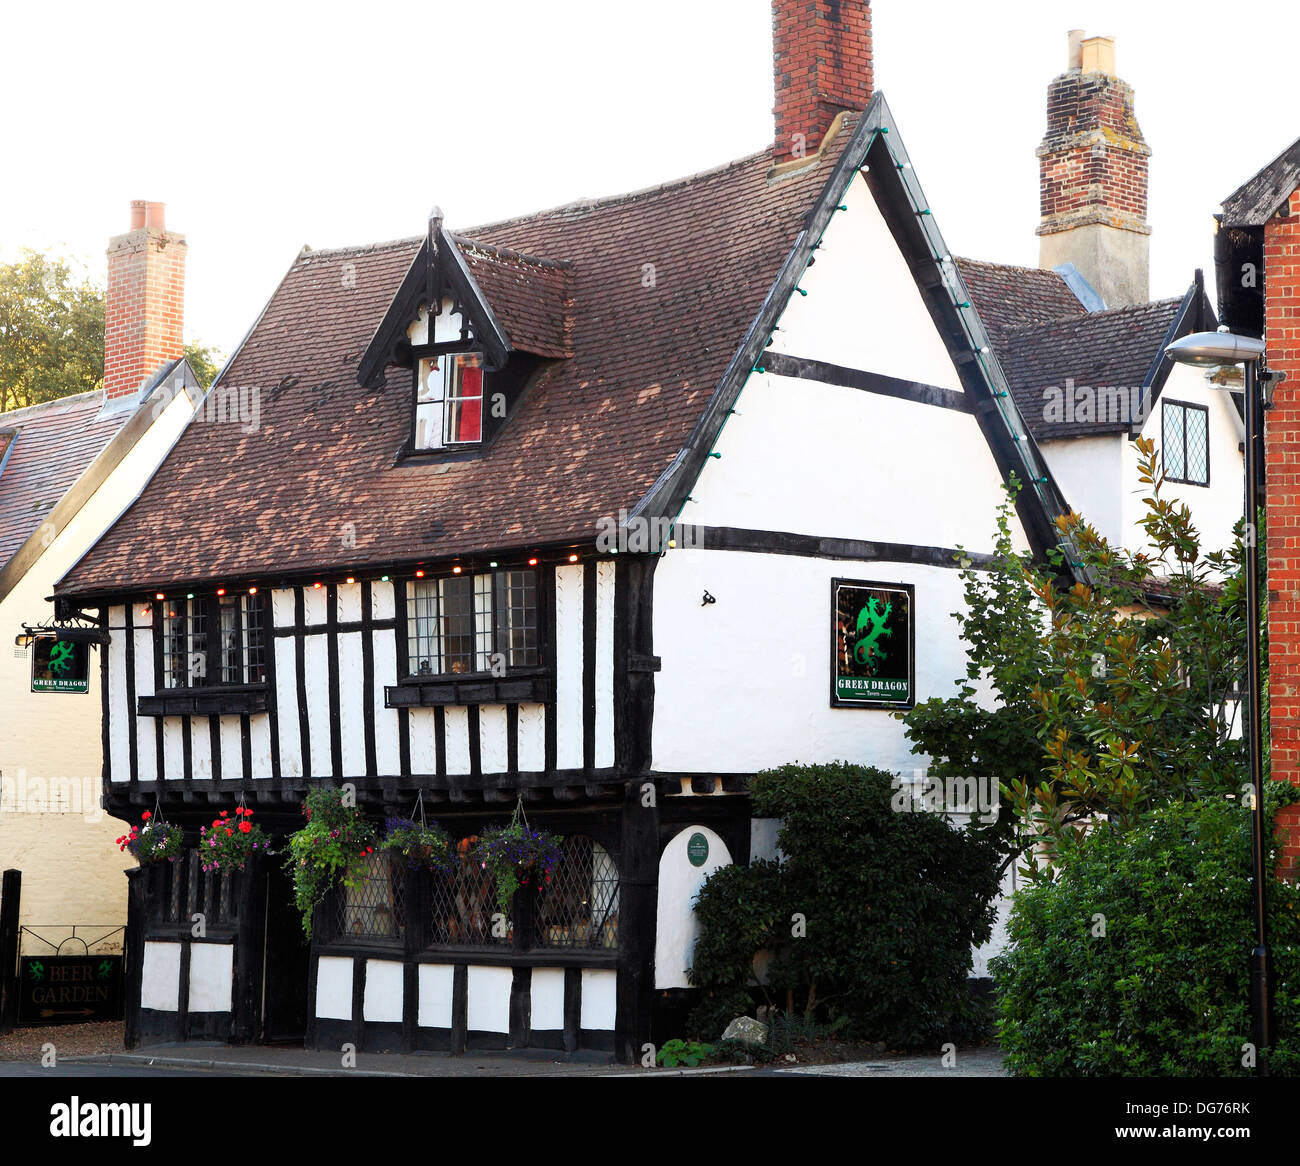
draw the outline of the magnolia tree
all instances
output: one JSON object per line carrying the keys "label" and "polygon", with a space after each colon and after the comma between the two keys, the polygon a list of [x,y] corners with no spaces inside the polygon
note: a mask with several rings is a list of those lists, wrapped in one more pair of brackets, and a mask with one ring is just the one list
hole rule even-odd
{"label": "magnolia tree", "polygon": [[[1239,730],[1245,632],[1244,547],[1254,532],[1239,523],[1231,549],[1206,554],[1188,508],[1163,496],[1164,479],[1152,441],[1138,438],[1140,480],[1148,489],[1142,523],[1148,547],[1135,553],[1113,547],[1077,514],[1056,520],[1063,540],[1046,570],[1014,550],[1010,526],[1018,484],[1013,480],[998,515],[996,549],[991,569],[962,571],[967,609],[956,614],[967,646],[967,675],[956,696],[923,702],[904,717],[915,751],[933,756],[935,774],[994,774],[1000,778],[1004,800],[1014,810],[1002,827],[1009,860],[1021,854],[1030,878],[1051,878],[1051,859],[1062,839],[1103,818],[1122,830],[1144,812],[1165,802],[1242,793],[1245,753]],[[984,708],[976,699],[979,685],[993,687],[996,707]]]}

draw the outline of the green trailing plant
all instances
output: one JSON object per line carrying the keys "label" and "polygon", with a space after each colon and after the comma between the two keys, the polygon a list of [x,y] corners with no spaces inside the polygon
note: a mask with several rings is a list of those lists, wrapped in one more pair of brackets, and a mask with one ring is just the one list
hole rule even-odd
{"label": "green trailing plant", "polygon": [[455,865],[452,841],[447,833],[435,823],[417,823],[410,818],[390,817],[385,822],[385,835],[379,847],[400,856],[411,869],[425,868],[437,872],[449,872]]}
{"label": "green trailing plant", "polygon": [[374,829],[344,790],[315,790],[308,794],[303,807],[306,825],[289,836],[286,865],[294,880],[295,903],[301,914],[305,933],[310,938],[312,931],[312,916],[316,907],[338,882],[350,887],[358,886],[364,876],[363,860],[374,851]]}
{"label": "green trailing plant", "polygon": [[269,852],[269,840],[261,827],[252,823],[253,812],[243,806],[237,806],[233,817],[225,810],[209,826],[201,829],[199,852],[201,866],[204,872],[216,871],[242,870],[256,852]]}
{"label": "green trailing plant", "polygon": [[[1084,835],[1063,837],[1057,852],[1055,879],[1026,887],[1017,894],[1008,925],[1008,950],[991,961],[997,994],[998,1033],[1009,1071],[1016,1076],[1251,1076],[1255,1072],[1244,1049],[1251,1040],[1248,955],[1254,945],[1251,866],[1251,810],[1235,799],[1221,797],[1166,804],[1140,814],[1123,829],[1102,823]],[[1276,1041],[1267,1062],[1271,1075],[1300,1076],[1300,887],[1275,877],[1276,847],[1270,847],[1266,888],[1270,945],[1274,964]],[[1265,793],[1269,815],[1297,795],[1288,783],[1268,782]]]}
{"label": "green trailing plant", "polygon": [[129,851],[142,866],[161,861],[175,861],[181,850],[183,841],[183,831],[180,826],[168,823],[159,818],[155,820],[151,811],[143,811],[141,825],[133,825],[126,834],[116,839],[121,851]]}
{"label": "green trailing plant", "polygon": [[518,804],[509,824],[499,827],[490,827],[481,831],[471,853],[472,858],[486,869],[494,881],[498,903],[503,913],[509,914],[515,893],[530,882],[547,883],[560,856],[560,845],[563,839],[544,830],[531,829],[523,815],[522,804]]}
{"label": "green trailing plant", "polygon": [[694,1068],[714,1052],[714,1045],[691,1040],[684,1040],[680,1038],[675,1038],[666,1042],[657,1052],[656,1061],[662,1067],[676,1067],[684,1065]]}

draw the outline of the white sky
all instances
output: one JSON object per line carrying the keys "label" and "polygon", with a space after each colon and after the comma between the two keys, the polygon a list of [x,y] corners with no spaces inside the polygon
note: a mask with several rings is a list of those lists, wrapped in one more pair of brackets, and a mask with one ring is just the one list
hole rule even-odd
{"label": "white sky", "polygon": [[[587,197],[636,189],[729,161],[763,147],[773,134],[769,0],[446,0],[290,3],[23,3],[0,0],[0,106],[6,110],[0,190],[0,257],[8,261],[22,244],[78,257],[102,280],[107,238],[127,229],[131,198],[167,202],[167,225],[188,238],[186,334],[230,352],[249,327],[301,245],[338,246],[420,234],[434,202],[454,229]],[[1037,263],[1038,171],[1034,151],[1044,132],[1046,84],[1066,67],[1067,29],[1117,37],[1117,72],[1135,88],[1138,120],[1151,147],[1152,296],[1181,294],[1198,264],[1212,281],[1212,216],[1225,196],[1300,135],[1292,74],[1300,11],[1294,0],[1002,0],[876,0],[873,9],[876,84],[887,96],[940,227],[954,253],[1004,262]]]}

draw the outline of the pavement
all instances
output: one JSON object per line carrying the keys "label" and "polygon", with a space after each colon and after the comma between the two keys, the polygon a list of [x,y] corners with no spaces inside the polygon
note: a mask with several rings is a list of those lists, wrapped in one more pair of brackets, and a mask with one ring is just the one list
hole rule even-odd
{"label": "pavement", "polygon": [[59,1057],[59,1067],[109,1068],[150,1074],[162,1069],[236,1076],[332,1076],[440,1078],[461,1077],[675,1077],[687,1076],[768,1077],[998,1077],[1006,1075],[1000,1050],[990,1046],[957,1051],[945,1059],[938,1053],[923,1055],[881,1055],[869,1061],[820,1065],[713,1066],[696,1068],[646,1069],[601,1061],[592,1063],[558,1060],[546,1053],[469,1053],[457,1056],[435,1053],[383,1054],[355,1053],[355,1065],[345,1065],[340,1052],[307,1050],[297,1047],[233,1046],[187,1042],[91,1056]]}

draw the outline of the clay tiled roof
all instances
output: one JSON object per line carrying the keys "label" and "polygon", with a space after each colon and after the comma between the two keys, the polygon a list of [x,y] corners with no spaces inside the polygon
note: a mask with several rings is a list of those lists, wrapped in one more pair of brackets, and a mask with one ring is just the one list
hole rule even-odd
{"label": "clay tiled roof", "polygon": [[1049,389],[1056,386],[1064,395],[1067,380],[1094,389],[1119,387],[1129,391],[1124,400],[1134,402],[1134,392],[1146,385],[1161,345],[1179,313],[1182,299],[1174,298],[1100,312],[1028,327],[991,330],[996,354],[1008,378],[1011,391],[1034,437],[1039,440],[1123,431],[1128,428],[1129,413],[1090,421],[1047,421],[1045,417]]}
{"label": "clay tiled roof", "polygon": [[36,532],[55,505],[121,429],[132,414],[125,410],[98,420],[104,395],[97,391],[64,398],[0,414],[0,552],[0,569],[6,564],[25,541]]}
{"label": "clay tiled roof", "polygon": [[467,239],[457,239],[460,250],[476,282],[504,328],[514,348],[546,357],[560,358],[572,356],[572,263],[537,258]]}
{"label": "clay tiled roof", "polygon": [[[134,505],[58,586],[60,591],[104,594],[185,582],[237,578],[273,580],[285,572],[327,570],[594,539],[598,521],[640,501],[687,442],[852,135],[853,119],[847,119],[837,137],[807,166],[772,179],[770,150],[653,190],[555,209],[456,234],[483,290],[511,337],[573,353],[541,365],[506,424],[479,457],[431,465],[393,464],[410,428],[410,372],[392,368],[381,390],[362,390],[356,367],[420,247],[421,239],[301,255],[288,272],[256,327],[223,375],[224,386],[258,392],[258,425],[192,423]],[[543,294],[516,299],[520,276]],[[540,256],[572,266],[546,267],[522,256]]]}
{"label": "clay tiled roof", "polygon": [[986,327],[991,330],[1032,325],[1086,314],[1086,309],[1061,276],[1054,271],[958,258],[957,263],[974,305]]}

